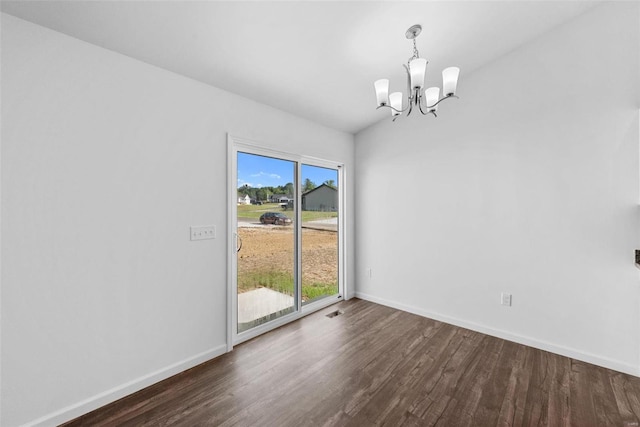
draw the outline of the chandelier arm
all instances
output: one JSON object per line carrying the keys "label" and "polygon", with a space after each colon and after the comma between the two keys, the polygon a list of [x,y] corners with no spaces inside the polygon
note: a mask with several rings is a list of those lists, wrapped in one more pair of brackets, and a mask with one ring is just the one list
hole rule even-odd
{"label": "chandelier arm", "polygon": [[419,108],[421,100],[422,97],[420,93],[420,89],[418,88],[412,91],[410,89],[409,93],[413,93],[413,96],[409,97],[409,98],[408,102],[411,107],[408,113],[407,112],[407,117],[409,116],[413,109],[413,107],[417,105]]}
{"label": "chandelier arm", "polygon": [[426,105],[426,109],[427,107],[429,109],[434,107],[437,105],[441,102],[445,100],[450,98],[454,98],[459,99],[459,97],[455,95],[448,95],[440,99],[435,103],[432,105]]}
{"label": "chandelier arm", "polygon": [[422,115],[426,115],[431,114],[436,117],[437,117],[437,115],[435,111],[434,110],[428,111],[426,113],[423,111],[421,105],[420,108],[420,113],[421,111]]}
{"label": "chandelier arm", "polygon": [[434,110],[425,112],[423,109],[422,103],[422,99],[425,99],[425,103],[424,101],[425,107],[429,108],[426,104],[426,97],[421,97],[418,103],[419,108],[422,115],[424,115],[433,114],[436,118],[437,116],[437,115]]}
{"label": "chandelier arm", "polygon": [[402,113],[406,111],[409,107],[410,106],[408,106],[401,110],[399,110],[395,108],[390,105],[386,105],[380,105],[376,107],[376,110],[384,107],[389,108],[395,111],[395,112]]}
{"label": "chandelier arm", "polygon": [[426,115],[432,112],[429,111],[427,112],[423,111],[422,106],[422,102],[418,102],[419,111],[420,111],[422,115]]}
{"label": "chandelier arm", "polygon": [[[421,102],[422,96],[418,104],[420,111],[422,114],[423,115],[433,114],[436,118],[437,116],[435,110],[428,111],[425,113],[422,108],[422,102]],[[425,102],[425,107],[426,105],[426,100]],[[426,107],[429,108],[431,107]]]}

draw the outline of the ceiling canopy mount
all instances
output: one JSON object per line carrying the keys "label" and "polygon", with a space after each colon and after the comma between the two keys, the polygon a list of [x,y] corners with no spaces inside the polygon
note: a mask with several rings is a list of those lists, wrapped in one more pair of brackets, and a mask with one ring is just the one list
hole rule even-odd
{"label": "ceiling canopy mount", "polygon": [[412,26],[407,30],[405,34],[407,39],[411,39],[410,40],[414,39],[420,34],[422,30],[422,26],[418,24]]}

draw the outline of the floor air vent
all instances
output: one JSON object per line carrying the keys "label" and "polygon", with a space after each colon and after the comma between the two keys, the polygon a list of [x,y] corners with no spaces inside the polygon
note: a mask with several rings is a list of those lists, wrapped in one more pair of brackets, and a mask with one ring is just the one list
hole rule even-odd
{"label": "floor air vent", "polygon": [[337,316],[343,314],[343,312],[339,310],[336,310],[326,315],[326,317],[332,318]]}

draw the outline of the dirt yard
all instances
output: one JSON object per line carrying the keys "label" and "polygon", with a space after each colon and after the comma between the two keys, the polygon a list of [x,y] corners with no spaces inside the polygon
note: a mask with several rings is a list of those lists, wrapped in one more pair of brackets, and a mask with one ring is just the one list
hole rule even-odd
{"label": "dirt yard", "polygon": [[[238,275],[262,272],[282,272],[293,276],[294,254],[294,231],[292,226],[264,226],[260,227],[241,227],[237,229],[242,241],[242,248],[238,255]],[[338,274],[338,234],[333,231],[324,231],[302,228],[302,286],[318,283],[327,284],[337,284]]]}

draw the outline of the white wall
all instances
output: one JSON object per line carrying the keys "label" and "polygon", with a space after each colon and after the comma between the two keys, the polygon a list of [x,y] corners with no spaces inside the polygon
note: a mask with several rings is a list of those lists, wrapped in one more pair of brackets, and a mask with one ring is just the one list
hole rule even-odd
{"label": "white wall", "polygon": [[[2,411],[1,426],[38,422],[48,425],[63,421],[223,352],[226,344],[226,133],[266,143],[276,149],[343,162],[348,176],[353,170],[353,137],[171,73],[3,14],[2,19]],[[217,240],[189,242],[189,225],[217,224]],[[347,192],[353,196],[353,181],[348,181]],[[353,283],[352,268],[348,269],[348,283]],[[354,254],[351,249],[347,255],[350,264]]]}
{"label": "white wall", "polygon": [[[461,73],[458,99],[441,103],[439,118],[413,116],[381,122],[356,135],[356,226],[357,296],[634,374],[640,375],[640,272],[634,265],[634,250],[639,247],[639,147],[640,66],[639,3],[606,3],[533,41],[472,74]],[[500,292],[513,293],[513,307],[500,306]],[[437,72],[431,71],[432,84],[437,84]],[[418,200],[403,205],[389,201]]]}

